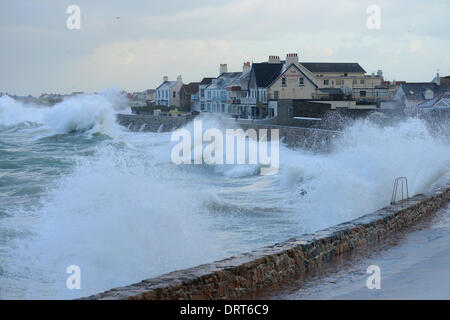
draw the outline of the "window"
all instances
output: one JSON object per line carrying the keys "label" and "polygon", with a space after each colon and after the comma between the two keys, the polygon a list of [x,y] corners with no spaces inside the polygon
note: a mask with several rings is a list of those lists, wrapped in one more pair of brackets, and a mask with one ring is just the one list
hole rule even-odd
{"label": "window", "polygon": [[302,86],[304,85],[304,79],[305,78],[301,77],[299,79],[299,85]]}
{"label": "window", "polygon": [[282,79],[282,85],[285,86],[286,84],[286,79],[284,76]]}
{"label": "window", "polygon": [[366,95],[366,91],[360,91],[360,97],[365,97]]}
{"label": "window", "polygon": [[353,79],[352,83],[353,85],[357,84],[357,80],[355,79]]}
{"label": "window", "polygon": [[323,80],[323,84],[325,85],[329,85],[329,80],[327,79],[325,80]]}
{"label": "window", "polygon": [[201,89],[200,92],[200,97],[202,97],[203,99],[204,95],[204,89]]}
{"label": "window", "polygon": [[173,92],[173,98],[177,97],[176,96],[176,92],[174,90]]}
{"label": "window", "polygon": [[347,77],[349,75],[346,73],[344,73],[344,77]]}
{"label": "window", "polygon": [[279,99],[279,91],[274,91],[274,99],[277,100]]}
{"label": "window", "polygon": [[361,79],[360,82],[360,84],[365,84],[365,80],[363,79]]}
{"label": "window", "polygon": [[344,80],[342,79],[336,79],[336,85],[343,86],[344,84]]}

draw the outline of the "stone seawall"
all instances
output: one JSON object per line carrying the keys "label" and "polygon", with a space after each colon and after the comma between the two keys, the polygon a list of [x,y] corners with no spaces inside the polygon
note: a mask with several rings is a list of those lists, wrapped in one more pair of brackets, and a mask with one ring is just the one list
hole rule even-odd
{"label": "stone seawall", "polygon": [[430,195],[417,195],[410,199],[399,202],[370,214],[365,215],[354,220],[334,226],[312,234],[306,234],[280,243],[211,263],[188,269],[176,271],[127,286],[110,290],[84,299],[228,299],[239,298],[265,288],[297,278],[307,272],[319,267],[322,263],[342,254],[384,238],[390,233],[398,231],[410,225],[416,221],[435,212],[450,200],[450,188],[443,188]]}
{"label": "stone seawall", "polygon": [[[225,120],[221,122],[225,128],[228,124],[230,128],[240,127],[245,130],[250,129],[268,129],[268,139],[270,139],[270,129],[279,129],[279,134],[288,147],[293,148],[306,148],[316,150],[323,150],[328,148],[332,140],[339,135],[338,131],[311,128],[307,128],[284,126],[275,125],[262,121],[241,121]],[[126,114],[117,114],[117,122],[121,125],[133,131],[152,132],[168,132],[184,126],[195,118],[188,116],[172,117],[162,116]]]}
{"label": "stone seawall", "polygon": [[190,116],[175,116],[171,117],[167,116],[140,115],[130,114],[117,114],[117,122],[121,125],[127,128],[132,131],[153,132],[165,132],[172,131],[185,125],[194,118]]}

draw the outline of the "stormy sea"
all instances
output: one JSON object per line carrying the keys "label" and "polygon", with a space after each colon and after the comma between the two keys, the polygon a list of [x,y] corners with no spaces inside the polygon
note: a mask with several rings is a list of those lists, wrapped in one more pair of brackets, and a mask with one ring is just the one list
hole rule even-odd
{"label": "stormy sea", "polygon": [[[260,175],[260,165],[175,165],[171,160],[171,133],[132,132],[116,123],[116,113],[129,113],[118,91],[108,88],[99,93],[74,96],[52,107],[25,105],[7,96],[0,97],[0,299],[72,299],[129,284],[171,271],[217,260],[350,220],[389,205],[394,178],[408,176],[410,194],[427,193],[435,186],[450,180],[450,145],[448,137],[430,128],[430,124],[414,116],[389,126],[381,126],[368,120],[355,121],[344,129],[328,151],[292,150],[280,143],[280,169],[276,175]],[[82,274],[81,290],[68,290],[66,286],[67,268],[70,264],[79,266]],[[221,122],[209,119],[208,126],[223,129]]]}

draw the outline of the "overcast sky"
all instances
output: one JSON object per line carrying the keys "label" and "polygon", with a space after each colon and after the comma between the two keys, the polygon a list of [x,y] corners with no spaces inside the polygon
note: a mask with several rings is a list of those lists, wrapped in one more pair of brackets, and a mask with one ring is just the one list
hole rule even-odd
{"label": "overcast sky", "polygon": [[[366,1],[362,0],[317,0],[311,1],[289,0],[238,0],[234,1],[198,0],[166,0],[162,1],[142,0],[32,0],[0,0],[0,91],[16,94],[38,94],[45,92],[97,91],[112,85],[128,91],[139,91],[158,86],[165,74],[172,80],[180,73],[184,82],[199,81],[205,76],[217,76],[220,63],[227,63],[229,71],[241,71],[244,61],[264,62],[269,55],[279,55],[283,60],[287,52],[297,52],[301,61],[358,62],[369,73],[382,69],[387,80],[430,81],[439,69],[442,75],[450,75],[450,34],[448,30],[448,18],[450,14],[450,0],[419,1],[413,0]],[[67,7],[73,3],[81,8],[81,30],[70,30],[66,27]],[[367,29],[366,22],[369,16],[366,11],[371,4],[381,7],[381,30]]]}

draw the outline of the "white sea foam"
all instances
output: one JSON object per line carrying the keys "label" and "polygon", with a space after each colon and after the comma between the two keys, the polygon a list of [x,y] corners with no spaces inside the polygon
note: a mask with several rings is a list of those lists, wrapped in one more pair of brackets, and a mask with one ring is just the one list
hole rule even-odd
{"label": "white sea foam", "polygon": [[26,106],[22,103],[17,101],[6,95],[0,97],[0,125],[6,126],[10,126],[26,122],[31,122],[42,123],[42,119],[43,115],[47,110],[43,108],[39,108],[35,106]]}
{"label": "white sea foam", "polygon": [[[358,121],[344,131],[336,142],[331,152],[317,154],[299,150],[291,150],[282,145],[280,151],[280,170],[276,176],[260,176],[256,167],[247,165],[215,166],[173,165],[170,160],[171,144],[169,134],[121,132],[112,142],[102,142],[94,156],[82,156],[71,174],[61,177],[42,200],[40,205],[31,215],[33,220],[19,229],[27,230],[32,225],[34,235],[17,242],[6,270],[24,279],[22,288],[27,298],[72,298],[135,282],[162,273],[215,260],[227,252],[239,252],[340,223],[373,211],[389,204],[394,179],[399,176],[408,176],[410,194],[426,192],[433,183],[446,176],[450,170],[450,147],[448,142],[432,135],[421,120],[410,119],[391,127],[381,127],[366,121]],[[82,291],[70,291],[65,288],[65,268],[72,264],[80,265],[82,273]],[[205,124],[204,129],[214,127],[224,130],[226,126],[213,121]],[[98,123],[92,114],[74,123]],[[61,125],[63,131],[75,128]],[[74,106],[74,114],[82,111]]]}
{"label": "white sea foam", "polygon": [[33,105],[26,105],[7,96],[0,97],[0,125],[12,126],[25,122],[33,122],[41,124],[49,128],[49,134],[63,134],[75,132],[100,133],[110,135],[116,134],[117,130],[117,125],[115,121],[115,112],[129,109],[126,105],[126,99],[122,93],[117,89],[113,88],[108,88],[97,94],[83,94],[67,97],[61,102],[52,107]]}
{"label": "white sea foam", "polygon": [[[214,246],[214,237],[200,214],[202,201],[200,196],[186,186],[185,182],[190,180],[181,173],[153,164],[151,155],[134,157],[131,152],[120,152],[112,147],[103,147],[93,158],[81,160],[73,173],[61,179],[42,201],[42,207],[36,210],[33,224],[34,236],[17,244],[15,261],[19,266],[21,261],[27,261],[24,272],[41,278],[40,283],[34,283],[28,278],[29,284],[25,294],[27,298],[39,298],[45,293],[47,298],[72,298],[91,294],[114,287],[128,284],[175,269],[206,262],[219,253]],[[68,265],[79,265],[82,277],[81,290],[66,290],[65,280],[68,276],[65,272]]]}
{"label": "white sea foam", "polygon": [[300,213],[300,218],[308,230],[317,230],[337,223],[346,221],[376,210],[389,204],[394,179],[403,175],[408,178],[410,195],[428,191],[432,183],[450,171],[450,144],[433,136],[427,129],[423,121],[416,119],[409,119],[391,127],[380,127],[368,121],[359,121],[345,130],[336,143],[332,152],[325,154],[313,154],[301,151],[297,152],[289,151],[282,152],[281,161],[281,180],[291,188],[295,188],[298,192],[305,190],[306,194],[298,197],[295,206]]}

